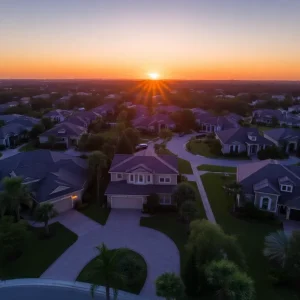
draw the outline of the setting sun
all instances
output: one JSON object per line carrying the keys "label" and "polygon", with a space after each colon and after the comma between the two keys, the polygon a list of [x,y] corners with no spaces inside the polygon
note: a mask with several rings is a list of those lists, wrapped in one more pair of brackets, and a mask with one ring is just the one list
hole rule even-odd
{"label": "setting sun", "polygon": [[159,74],[157,73],[149,73],[148,76],[149,76],[151,80],[157,80],[159,78]]}

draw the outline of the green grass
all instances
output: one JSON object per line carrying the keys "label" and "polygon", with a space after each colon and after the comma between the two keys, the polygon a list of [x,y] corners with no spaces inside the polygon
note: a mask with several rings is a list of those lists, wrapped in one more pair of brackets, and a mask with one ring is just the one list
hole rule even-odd
{"label": "green grass", "polygon": [[223,172],[232,173],[236,173],[237,168],[235,167],[222,166],[214,165],[210,165],[204,164],[199,166],[198,165],[197,169],[202,171],[217,172]]}
{"label": "green grass", "polygon": [[[190,162],[181,158],[178,158],[178,164],[179,172],[182,174],[193,174],[192,168]],[[156,154],[163,155],[176,155],[168,149],[167,148],[165,149],[160,149],[160,151]]]}
{"label": "green grass", "polygon": [[235,235],[238,239],[246,256],[248,267],[248,272],[255,282],[256,286],[256,300],[267,300],[265,299],[280,300],[289,299],[294,300],[298,299],[294,292],[288,289],[273,286],[268,276],[270,268],[268,261],[263,255],[264,237],[270,233],[280,229],[279,226],[256,222],[248,222],[234,217],[229,213],[233,203],[233,197],[226,194],[223,189],[222,186],[227,182],[234,179],[234,175],[226,178],[220,174],[215,174],[209,173],[201,176],[211,207],[216,219],[217,223],[223,228],[226,233]]}
{"label": "green grass", "polygon": [[209,147],[208,144],[207,144],[202,141],[192,140],[188,142],[187,147],[188,151],[195,155],[199,155],[211,158],[215,158],[219,157],[219,156],[211,152]]}
{"label": "green grass", "polygon": [[30,142],[20,148],[19,151],[20,152],[24,152],[33,151],[37,149],[34,145],[34,143],[32,142]]}
{"label": "green grass", "polygon": [[251,124],[250,127],[255,128],[256,128],[262,133],[266,131],[268,131],[276,128],[266,126]]}
{"label": "green grass", "polygon": [[32,228],[32,234],[28,242],[28,245],[22,255],[15,261],[6,263],[3,267],[3,274],[5,279],[22,278],[36,278],[41,276],[53,262],[65,252],[67,248],[71,246],[77,239],[77,235],[72,232],[59,223],[50,224],[50,232],[54,234],[51,238],[45,239],[39,238],[44,228]]}
{"label": "green grass", "polygon": [[101,224],[101,225],[105,225],[109,216],[110,212],[110,209],[108,208],[102,208],[98,203],[92,202],[94,203],[90,203],[87,207],[83,209],[79,209],[79,212],[83,214],[93,220]]}
{"label": "green grass", "polygon": [[[165,234],[174,241],[180,253],[181,271],[183,271],[183,267],[185,262],[186,256],[185,244],[186,244],[188,237],[187,226],[183,223],[178,220],[178,213],[174,212],[164,213],[157,214],[151,217],[142,217],[140,223],[141,226],[152,228]],[[196,199],[200,214],[200,218],[206,218],[206,216],[200,195],[197,186],[196,182],[187,182],[192,186],[193,186],[196,192]]]}
{"label": "green grass", "polygon": [[[141,265],[143,269],[139,277],[134,279],[137,281],[134,284],[122,286],[112,286],[115,288],[129,292],[135,294],[139,294],[144,285],[145,281],[147,277],[147,265],[145,261],[141,255],[129,249],[124,249],[124,256],[126,256],[131,259],[135,261],[140,265]],[[88,263],[80,273],[78,277],[77,276],[77,281],[92,283],[104,286],[104,282],[103,282],[96,277],[90,277],[90,273],[92,272],[95,259],[94,259]],[[130,279],[130,274],[127,275]],[[126,276],[126,272],[125,275]]]}

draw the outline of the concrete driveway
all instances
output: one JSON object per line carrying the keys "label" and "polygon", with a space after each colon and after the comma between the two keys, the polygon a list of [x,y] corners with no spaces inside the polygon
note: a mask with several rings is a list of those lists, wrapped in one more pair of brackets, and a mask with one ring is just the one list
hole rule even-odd
{"label": "concrete driveway", "polygon": [[287,235],[291,235],[293,231],[300,231],[300,222],[298,221],[287,220],[283,221],[283,226],[284,230]]}
{"label": "concrete driveway", "polygon": [[[180,270],[180,259],[179,252],[174,242],[165,235],[155,230],[139,226],[141,213],[137,211],[123,210],[112,210],[106,225],[92,229],[84,235],[79,236],[78,241],[69,248],[42,274],[41,278],[46,279],[66,280],[71,281],[75,280],[85,265],[97,255],[96,246],[104,243],[111,249],[124,247],[132,249],[143,256],[147,264],[148,274],[145,284],[140,294],[145,299],[156,299],[155,292],[155,279],[164,272],[176,272],[179,276]],[[65,219],[64,223],[69,223]]]}

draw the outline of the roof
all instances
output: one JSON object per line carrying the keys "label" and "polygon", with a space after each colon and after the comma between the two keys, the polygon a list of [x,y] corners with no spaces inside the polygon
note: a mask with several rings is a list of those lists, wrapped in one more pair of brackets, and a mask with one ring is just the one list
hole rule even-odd
{"label": "roof", "polygon": [[23,182],[27,183],[37,202],[42,202],[56,198],[65,194],[68,194],[82,189],[86,180],[86,175],[87,164],[85,160],[57,152],[52,152],[48,150],[35,150],[37,151],[23,152],[11,157],[4,159],[0,161],[0,178],[10,177],[12,173],[23,178]]}
{"label": "roof", "polygon": [[[237,172],[237,180],[242,186],[245,194],[253,194],[257,192],[269,194],[274,194],[279,196],[278,203],[284,205],[291,207],[300,209],[300,166],[291,166],[287,167],[278,163],[278,162],[271,160],[261,161],[261,162],[239,165]],[[293,189],[292,192],[284,192],[280,190],[280,184],[285,184],[293,185]]]}
{"label": "roof", "polygon": [[162,174],[178,174],[178,161],[177,157],[173,155],[147,156],[138,156],[123,154],[116,154],[113,159],[109,172],[132,172],[136,167],[140,167],[151,173]]}
{"label": "roof", "polygon": [[277,129],[272,129],[265,132],[264,134],[273,139],[279,142],[280,141],[300,139],[300,132],[299,130],[295,130],[291,128],[275,128]]}
{"label": "roof", "polygon": [[86,130],[84,127],[78,126],[68,122],[63,122],[59,124],[58,124],[54,127],[50,129],[39,136],[49,136],[64,137],[79,136],[87,131]]}
{"label": "roof", "polygon": [[114,181],[110,182],[105,192],[105,195],[141,195],[146,196],[152,194],[150,193],[165,194],[172,194],[174,190],[176,187],[176,185],[137,185],[129,184],[125,181]]}
{"label": "roof", "polygon": [[117,102],[113,100],[110,100],[110,101],[104,104],[93,109],[91,110],[93,111],[100,114],[105,113],[108,111],[112,111],[116,105]]}
{"label": "roof", "polygon": [[240,127],[240,126],[236,120],[236,115],[234,118],[233,115],[223,116],[217,116],[211,115],[211,114],[206,112],[206,113],[196,111],[194,114],[195,114],[196,119],[199,123],[208,124],[221,127],[222,130],[224,130],[232,128],[236,128]]}
{"label": "roof", "polygon": [[171,119],[169,115],[165,114],[154,114],[156,115],[142,117],[134,119],[132,122],[133,126],[136,127],[146,127],[153,126],[156,124],[166,124],[169,126],[175,126],[175,122]]}
{"label": "roof", "polygon": [[172,113],[175,112],[180,111],[183,109],[179,107],[174,105],[160,105],[162,106],[157,106],[157,111],[162,112]]}
{"label": "roof", "polygon": [[55,109],[57,110],[50,111],[43,116],[44,117],[67,117],[71,115],[72,113],[72,111],[67,110]]}
{"label": "roof", "polygon": [[[220,140],[223,144],[230,144],[236,142],[242,143],[270,145],[273,145],[273,143],[264,137],[260,135],[260,134],[257,128],[239,127],[241,128],[235,128],[216,132],[216,134]],[[249,136],[256,137],[255,141],[250,139]]]}
{"label": "roof", "polygon": [[26,129],[25,127],[19,124],[14,123],[10,123],[10,124],[5,125],[1,127],[0,128],[0,138],[2,139],[9,135],[11,135],[11,136],[20,134],[22,131]]}

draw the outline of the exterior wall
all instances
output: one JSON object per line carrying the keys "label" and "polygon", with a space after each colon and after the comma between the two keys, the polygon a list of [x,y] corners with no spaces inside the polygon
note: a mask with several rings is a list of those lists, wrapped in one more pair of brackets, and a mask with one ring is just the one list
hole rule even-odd
{"label": "exterior wall", "polygon": [[276,212],[277,208],[278,196],[276,195],[261,193],[257,192],[256,194],[255,192],[255,197],[254,202],[255,206],[259,208],[260,210],[261,199],[265,197],[270,199],[271,201],[270,207],[269,211],[272,212]]}
{"label": "exterior wall", "polygon": [[40,143],[47,143],[48,141],[48,137],[44,136],[39,136],[39,139]]}
{"label": "exterior wall", "polygon": [[128,178],[128,174],[126,173],[122,173],[122,179],[118,179],[117,177],[118,176],[116,175],[120,173],[109,173],[111,174],[111,181],[120,181],[127,180]]}
{"label": "exterior wall", "polygon": [[244,152],[248,149],[247,148],[245,144],[223,144],[222,147],[222,153],[226,154],[230,153],[230,146],[232,145],[236,145],[240,148],[238,148],[238,153]]}

